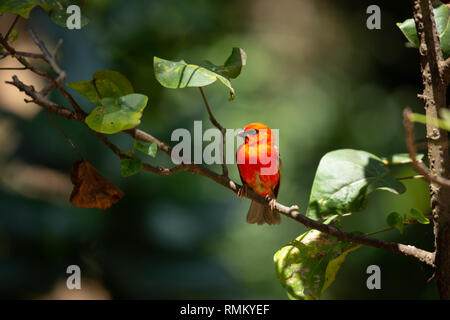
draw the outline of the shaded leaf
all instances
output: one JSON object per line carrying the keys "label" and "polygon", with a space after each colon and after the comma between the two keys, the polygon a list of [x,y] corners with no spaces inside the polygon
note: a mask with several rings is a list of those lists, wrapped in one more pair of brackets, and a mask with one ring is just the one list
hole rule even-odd
{"label": "shaded leaf", "polygon": [[116,71],[105,69],[107,70],[101,70],[94,73],[91,80],[68,83],[67,85],[78,93],[84,96],[94,103],[100,102],[102,98],[118,98],[135,92],[134,91],[133,87],[128,79],[120,73]]}
{"label": "shaded leaf", "polygon": [[392,212],[387,216],[386,221],[389,226],[392,227],[396,228],[402,234],[403,234],[404,222],[404,216],[397,212]]}
{"label": "shaded leaf", "polygon": [[133,148],[138,150],[152,157],[155,157],[157,152],[157,147],[156,143],[152,143],[144,142],[138,140],[134,140],[134,146]]}
{"label": "shaded leaf", "polygon": [[133,93],[119,98],[118,100],[111,98],[105,98],[101,100],[101,104],[97,107],[86,117],[85,122],[91,129],[101,133],[112,134],[125,130],[133,128],[140,124],[142,113],[147,104],[148,99],[145,95]]}
{"label": "shaded leaf", "polygon": [[85,161],[78,161],[73,164],[71,172],[71,180],[74,186],[73,190],[70,197],[70,201],[74,206],[82,208],[98,208],[104,210],[110,207],[123,197],[124,193],[112,183],[100,175],[100,173],[89,163]]}
{"label": "shaded leaf", "polygon": [[242,68],[246,63],[246,54],[241,48],[233,48],[232,53],[223,66],[217,66],[207,61],[201,65],[189,64],[182,60],[172,61],[163,59],[158,57],[154,57],[154,70],[156,78],[164,87],[175,89],[189,87],[202,87],[213,83],[218,80],[230,89],[230,100],[234,99],[234,91],[229,78],[236,78],[240,73]]}
{"label": "shaded leaf", "polygon": [[339,269],[348,254],[359,247],[351,243],[340,241],[336,238],[320,232],[316,230],[310,230],[279,250],[274,256],[274,260],[276,268],[277,276],[282,286],[285,288],[290,299],[303,299],[307,300],[316,299],[320,299],[325,290],[329,287],[334,280]]}
{"label": "shaded leaf", "polygon": [[318,167],[313,184],[306,216],[317,220],[326,218],[336,214],[342,215],[343,214],[360,212],[365,209],[369,194],[376,190],[383,190],[391,192],[395,194],[402,194],[405,190],[405,186],[389,175],[389,170],[387,166],[381,159],[370,153],[363,151],[348,149],[342,149],[327,153],[321,160]]}
{"label": "shaded leaf", "polygon": [[123,177],[126,177],[131,176],[138,173],[142,167],[142,161],[137,157],[133,157],[129,158],[124,158],[120,160],[121,169],[121,173]]}
{"label": "shaded leaf", "polygon": [[[440,43],[442,51],[444,58],[450,57],[450,39],[449,20],[450,10],[447,6],[443,4],[433,9],[436,26],[439,35]],[[397,23],[397,25],[409,42],[410,45],[416,48],[420,47],[419,46],[419,41],[414,20],[412,19],[408,19],[401,23]]]}

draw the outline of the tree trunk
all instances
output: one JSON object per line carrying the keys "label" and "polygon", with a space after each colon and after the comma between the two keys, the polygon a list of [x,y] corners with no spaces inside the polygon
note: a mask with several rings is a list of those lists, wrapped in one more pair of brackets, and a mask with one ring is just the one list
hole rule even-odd
{"label": "tree trunk", "polygon": [[[432,7],[430,0],[417,0],[413,2],[414,8],[414,17],[420,42],[419,51],[424,90],[421,96],[425,102],[425,110],[427,118],[439,118],[440,110],[447,107],[446,102],[446,95],[447,85],[444,80],[443,73],[443,59],[438,36],[435,25]],[[430,184],[431,207],[434,226],[435,246],[435,278],[437,282],[440,298],[450,300],[450,189],[435,183]],[[430,174],[438,175],[446,178],[450,178],[450,160],[448,152],[448,132],[438,128],[428,123],[426,129],[427,133],[428,157],[430,164]]]}

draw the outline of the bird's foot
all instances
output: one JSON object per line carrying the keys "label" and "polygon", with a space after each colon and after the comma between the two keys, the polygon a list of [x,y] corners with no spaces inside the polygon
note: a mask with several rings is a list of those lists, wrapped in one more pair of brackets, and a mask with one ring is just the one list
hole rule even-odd
{"label": "bird's foot", "polygon": [[273,211],[275,210],[276,203],[276,200],[274,196],[273,195],[269,195],[264,198],[269,202],[269,206],[272,212]]}
{"label": "bird's foot", "polygon": [[237,193],[237,195],[240,199],[242,202],[242,198],[247,195],[247,185],[243,184],[239,189]]}

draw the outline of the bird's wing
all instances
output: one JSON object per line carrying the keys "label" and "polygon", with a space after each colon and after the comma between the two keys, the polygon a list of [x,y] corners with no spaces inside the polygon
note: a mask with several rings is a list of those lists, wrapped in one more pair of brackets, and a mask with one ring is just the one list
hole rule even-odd
{"label": "bird's wing", "polygon": [[275,196],[275,198],[277,198],[281,182],[281,169],[282,165],[281,158],[280,154],[278,152],[278,169],[279,179],[277,185],[275,187],[273,192]]}

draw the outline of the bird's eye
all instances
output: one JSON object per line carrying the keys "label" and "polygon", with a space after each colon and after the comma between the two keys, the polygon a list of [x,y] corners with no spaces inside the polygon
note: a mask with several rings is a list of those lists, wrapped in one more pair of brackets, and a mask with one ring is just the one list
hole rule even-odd
{"label": "bird's eye", "polygon": [[255,135],[259,132],[258,131],[257,129],[252,129],[254,128],[246,130],[246,132],[245,132],[247,136]]}

